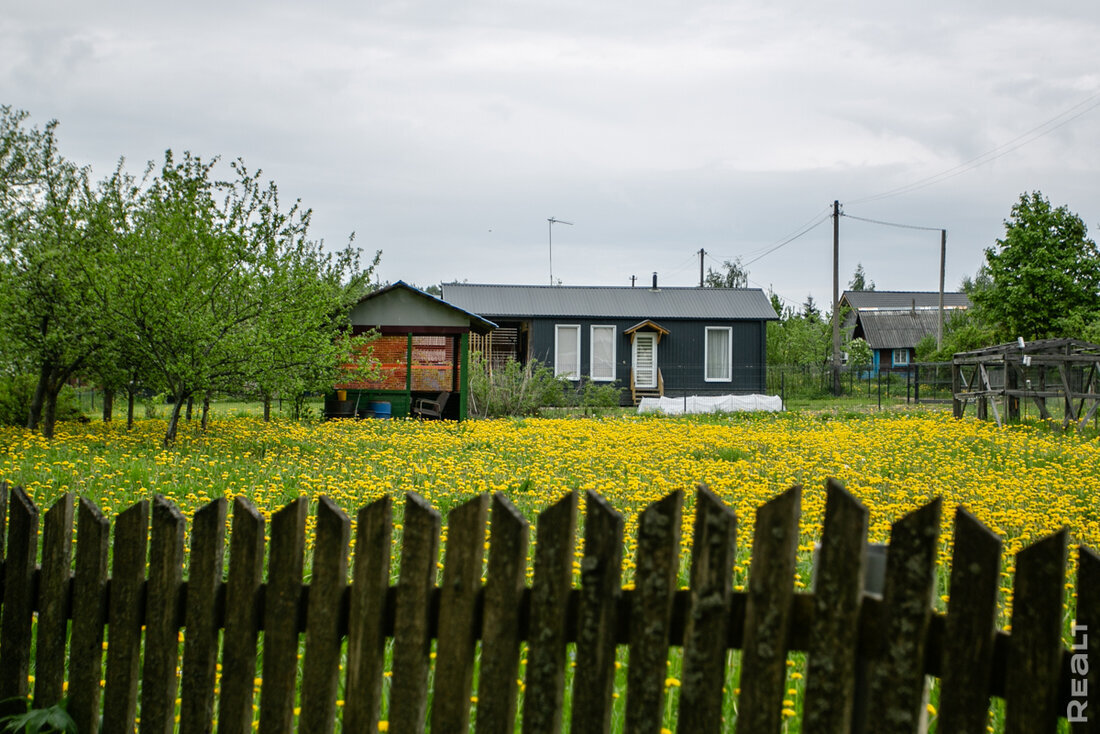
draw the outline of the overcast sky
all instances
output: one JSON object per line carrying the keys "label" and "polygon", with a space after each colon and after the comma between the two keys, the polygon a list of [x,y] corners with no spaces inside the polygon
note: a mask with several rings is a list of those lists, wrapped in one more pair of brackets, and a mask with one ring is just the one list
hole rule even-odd
{"label": "overcast sky", "polygon": [[[880,290],[937,290],[940,232],[882,226],[853,217],[947,230],[947,283],[950,290],[978,268],[1022,192],[1036,190],[1082,216],[1095,240],[1100,216],[1100,6],[1095,0],[897,3],[631,2],[292,2],[88,3],[43,1],[7,3],[0,20],[0,102],[30,112],[36,125],[58,119],[62,153],[105,177],[122,155],[134,174],[169,148],[227,160],[239,157],[314,210],[313,234],[335,248],[353,233],[364,252],[383,251],[379,278],[426,285],[443,281],[545,284],[552,278],[568,285],[629,285],[632,274],[647,284],[656,270],[662,285],[697,285],[701,248],[708,268],[741,256],[754,286],[770,288],[796,307],[810,294],[823,306],[832,298],[832,202],[839,199],[841,288],[860,262]],[[550,248],[548,217],[575,222],[555,225]],[[809,233],[764,254],[819,220]]]}

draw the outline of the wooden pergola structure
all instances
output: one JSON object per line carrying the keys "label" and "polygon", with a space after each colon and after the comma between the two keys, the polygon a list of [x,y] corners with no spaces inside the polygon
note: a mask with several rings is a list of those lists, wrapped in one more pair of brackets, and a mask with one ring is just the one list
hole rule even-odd
{"label": "wooden pergola structure", "polygon": [[1048,400],[1055,399],[1064,407],[1063,429],[1074,423],[1079,431],[1095,417],[1100,406],[1100,345],[1073,339],[1049,339],[1026,343],[1022,340],[974,351],[954,354],[952,363],[953,410],[955,418],[962,418],[970,401],[975,403],[978,419],[987,420],[991,411],[998,426],[1020,419],[1021,402],[1033,401],[1042,419],[1051,420],[1052,416]]}

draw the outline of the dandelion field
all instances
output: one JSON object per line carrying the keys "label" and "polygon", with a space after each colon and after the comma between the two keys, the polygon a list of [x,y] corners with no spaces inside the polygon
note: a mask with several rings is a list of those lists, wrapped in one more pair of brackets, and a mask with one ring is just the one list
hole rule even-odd
{"label": "dandelion field", "polygon": [[[836,478],[871,511],[870,541],[887,542],[892,522],[938,495],[944,499],[937,608],[944,611],[955,505],[963,505],[1004,540],[1000,626],[1009,621],[1014,553],[1064,526],[1070,529],[1072,543],[1100,547],[1100,441],[1031,424],[1001,428],[971,419],[956,421],[946,413],[807,414],[470,421],[464,423],[400,421],[336,421],[314,424],[217,417],[203,433],[196,423],[182,425],[176,447],[162,449],[163,420],[139,421],[131,432],[121,422],[61,425],[53,442],[21,429],[0,428],[0,480],[22,486],[41,509],[69,490],[95,501],[108,517],[156,493],[170,498],[186,516],[216,497],[246,496],[267,516],[298,496],[329,496],[350,515],[382,494],[394,495],[398,528],[403,492],[414,489],[443,514],[478,492],[502,491],[530,520],[568,491],[592,490],[604,496],[625,517],[624,583],[631,583],[637,517],[648,504],[676,490],[685,491],[680,582],[686,587],[693,515],[693,487],[705,483],[738,513],[738,550],[734,584],[739,591],[747,583],[755,509],[795,483],[803,486],[799,573],[796,583],[800,590],[810,587],[813,546],[822,531],[826,478]],[[788,718],[797,723],[803,660],[791,655]],[[670,659],[667,713],[676,709],[678,659]],[[398,573],[400,531],[394,540],[393,573]],[[1067,621],[1072,615],[1072,597],[1067,595]]]}

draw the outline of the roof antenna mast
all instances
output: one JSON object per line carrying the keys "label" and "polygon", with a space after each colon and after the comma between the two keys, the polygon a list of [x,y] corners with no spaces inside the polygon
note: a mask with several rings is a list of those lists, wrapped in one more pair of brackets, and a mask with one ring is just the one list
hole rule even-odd
{"label": "roof antenna mast", "polygon": [[549,253],[550,277],[550,285],[553,286],[554,282],[552,271],[552,229],[554,224],[557,223],[573,226],[574,223],[567,221],[558,219],[554,217],[547,218],[549,231],[548,237]]}

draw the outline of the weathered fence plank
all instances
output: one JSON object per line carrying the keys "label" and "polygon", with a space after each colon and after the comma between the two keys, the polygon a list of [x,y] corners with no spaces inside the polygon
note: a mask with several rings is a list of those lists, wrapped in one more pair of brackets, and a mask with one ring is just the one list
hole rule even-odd
{"label": "weathered fence plank", "polygon": [[681,695],[677,731],[686,734],[717,732],[721,730],[723,691],[728,651],[724,642],[728,637],[732,577],[736,544],[736,515],[708,488],[700,486],[696,493],[691,575],[690,608],[684,635]]}
{"label": "weathered fence plank", "polygon": [[306,630],[302,688],[306,694],[302,697],[299,730],[307,734],[329,734],[334,730],[341,658],[342,636],[340,630],[341,599],[347,586],[347,560],[350,537],[350,518],[329,498],[323,495],[318,501]]}
{"label": "weathered fence plank", "polygon": [[745,618],[741,676],[741,688],[737,724],[737,732],[777,732],[781,721],[782,701],[786,692],[786,646],[793,593],[801,501],[801,487],[794,486],[757,510]]}
{"label": "weathered fence plank", "polygon": [[81,497],[77,514],[77,537],[72,608],[81,612],[73,614],[69,659],[69,712],[79,732],[94,732],[99,724],[103,650],[102,645],[107,612],[106,597],[110,524],[96,505]]}
{"label": "weathered fence plank", "polygon": [[164,497],[158,495],[153,498],[148,580],[146,585],[145,646],[142,677],[140,731],[144,734],[167,734],[175,730],[175,702],[178,691],[179,621],[177,617],[182,580],[186,520],[176,506]]}
{"label": "weathered fence plank", "polygon": [[536,540],[528,635],[527,639],[526,692],[522,720],[523,734],[556,734],[561,730],[566,654],[566,618],[572,583],[572,568],[579,496],[571,492],[539,515],[536,527]]}
{"label": "weathered fence plank", "polygon": [[624,520],[603,498],[590,490],[586,492],[586,506],[584,552],[581,564],[581,579],[572,706],[572,732],[605,732],[609,730],[615,667],[617,609],[621,591],[621,574]]}
{"label": "weathered fence plank", "polygon": [[676,491],[646,508],[639,517],[635,569],[635,586],[629,623],[630,644],[627,671],[627,702],[625,731],[659,734],[663,722],[671,608],[677,584],[683,493]]}
{"label": "weathered fence plank", "polygon": [[1065,712],[1075,734],[1100,734],[1100,641],[1100,555],[1082,545],[1079,549],[1077,579],[1077,605],[1076,616],[1071,632],[1070,699]]}
{"label": "weathered fence plank", "polygon": [[[623,727],[631,732],[661,728],[668,646],[684,644],[677,730],[711,732],[733,724],[722,720],[728,649],[742,649],[737,726],[743,730],[778,730],[781,725],[788,650],[806,650],[809,657],[802,731],[920,731],[926,722],[926,675],[941,676],[939,730],[984,731],[991,694],[1006,697],[1006,731],[1053,732],[1066,717],[1073,731],[1096,732],[1100,724],[1087,694],[1100,686],[1092,658],[1100,654],[1100,556],[1082,547],[1077,575],[1077,611],[1069,650],[1062,644],[1067,530],[1018,553],[1011,634],[995,629],[1001,541],[962,508],[957,511],[948,614],[932,613],[940,508],[938,499],[893,524],[883,597],[861,591],[868,512],[836,483],[829,482],[822,544],[812,593],[793,593],[800,493],[796,486],[758,510],[748,593],[730,593],[737,519],[704,487],[697,493],[690,590],[676,591],[682,499],[679,491],[651,505],[639,517],[634,585],[622,589],[623,519],[602,498],[589,491],[582,562],[574,561],[577,495],[573,492],[540,516],[532,589],[524,587],[529,526],[504,496],[494,495],[490,543],[485,543],[489,498],[483,494],[450,512],[446,562],[439,564],[440,515],[416,494],[409,494],[403,522],[402,571],[396,587],[389,587],[393,509],[385,498],[359,511],[354,582],[347,583],[349,519],[330,499],[320,497],[309,587],[302,586],[307,502],[303,497],[274,515],[267,586],[262,585],[264,518],[243,498],[235,503],[229,581],[222,584],[226,501],[217,500],[195,513],[187,583],[182,580],[184,517],[163,496],[147,502],[128,508],[115,522],[113,578],[106,579],[110,525],[92,502],[79,503],[75,571],[71,574],[73,497],[61,496],[38,527],[38,511],[21,490],[14,490],[4,526],[0,677],[22,692],[11,710],[21,709],[34,675],[34,700],[45,707],[63,695],[67,630],[70,711],[81,730],[132,732],[141,690],[140,731],[163,734],[174,729],[177,680],[181,681],[179,731],[212,731],[214,700],[220,700],[219,729],[242,734],[253,729],[253,691],[259,631],[264,633],[260,731],[331,732],[335,727],[343,634],[348,636],[348,666],[343,729],[377,730],[387,635],[394,638],[390,731],[419,731],[429,724],[440,731],[468,731],[477,639],[482,648],[476,728],[483,733],[515,730],[519,660],[525,639],[528,658],[522,722],[524,732],[560,732],[567,643],[577,643],[571,729],[604,732],[610,728],[617,645],[629,645]],[[869,665],[870,692],[857,684],[858,653]],[[219,638],[225,626],[221,690],[216,689]],[[180,627],[185,631],[182,673],[177,672]],[[41,569],[34,568],[37,535],[42,534]],[[299,681],[299,640],[304,631],[305,656]],[[433,637],[437,642],[434,684],[430,683]],[[861,719],[853,700],[870,702]]]}
{"label": "weathered fence plank", "polygon": [[72,493],[64,493],[44,516],[42,564],[40,574],[35,669],[34,707],[43,708],[53,705],[63,697],[69,611],[67,606],[71,575],[71,542],[74,511],[74,498]]}
{"label": "weathered fence plank", "polygon": [[218,710],[219,732],[226,734],[251,734],[253,718],[254,680],[256,676],[257,642],[261,620],[258,599],[262,581],[264,553],[264,518],[247,498],[239,496],[234,499],[232,527],[230,542],[230,560],[225,595],[225,624],[223,638],[221,691]]}
{"label": "weathered fence plank", "polygon": [[1064,580],[1068,533],[1063,529],[1017,553],[1005,700],[1005,734],[1039,734],[1056,731],[1058,722],[1058,688],[1062,655],[1061,646]]}
{"label": "weathered fence plank", "polygon": [[3,599],[3,614],[0,626],[0,703],[0,715],[8,713],[23,713],[21,700],[12,704],[8,699],[23,699],[27,694],[31,647],[32,618],[34,606],[34,575],[37,557],[38,510],[22,488],[16,487],[11,494]]}
{"label": "weathered fence plank", "polygon": [[490,546],[485,587],[482,629],[482,652],[480,661],[476,723],[476,734],[509,734],[515,731],[521,612],[523,605],[529,523],[502,492],[495,492],[492,499]]}
{"label": "weathered fence plank", "polygon": [[207,734],[213,730],[214,694],[219,636],[216,606],[218,591],[222,582],[224,565],[224,537],[228,502],[223,498],[217,498],[195,512],[192,521],[191,544],[187,586],[184,648],[181,687],[180,734]]}
{"label": "weathered fence plank", "polygon": [[108,628],[108,642],[102,729],[103,734],[128,734],[134,729],[139,678],[139,666],[142,642],[141,627],[149,519],[149,501],[142,500],[118,515],[115,522],[112,574],[109,587]]}
{"label": "weathered fence plank", "polygon": [[305,530],[308,508],[307,499],[300,497],[271,516],[267,583],[264,600],[264,651],[263,656],[259,731],[263,734],[284,734],[294,730],[294,712],[297,690],[297,660],[299,636],[298,611],[304,562]]}
{"label": "weathered fence plank", "polygon": [[431,719],[432,729],[444,732],[467,731],[470,717],[470,701],[477,633],[474,623],[483,569],[484,547],[489,495],[482,493],[448,513],[448,536],[445,552],[437,637],[437,653]]}
{"label": "weathered fence plank", "polygon": [[952,732],[985,732],[988,724],[989,710],[988,686],[993,666],[993,650],[996,631],[997,598],[1000,581],[1000,558],[1002,546],[999,538],[963,508],[958,507],[955,520],[954,546],[945,637],[952,642],[944,650],[942,685],[940,690],[939,729]]}
{"label": "weathered fence plank", "polygon": [[887,560],[883,603],[884,617],[874,659],[871,664],[871,682],[866,725],[868,731],[919,732],[927,715],[926,688],[923,663],[932,611],[941,505],[938,498],[892,524]]}
{"label": "weathered fence plank", "polygon": [[376,732],[378,728],[385,654],[386,635],[383,626],[390,573],[390,553],[392,538],[392,503],[389,497],[383,497],[360,510],[357,519],[354,573],[350,596],[347,650],[347,677],[343,729],[349,731]]}
{"label": "weathered fence plank", "polygon": [[856,677],[860,608],[862,598],[869,511],[836,481],[828,480],[821,546],[814,571],[814,613],[811,631],[803,715],[803,732],[845,734],[851,731]]}
{"label": "weathered fence plank", "polygon": [[390,729],[396,732],[417,732],[424,730],[427,703],[431,640],[429,629],[430,603],[436,580],[441,520],[439,513],[417,493],[410,492],[406,494],[400,573],[397,588],[393,646],[392,679],[389,714]]}

